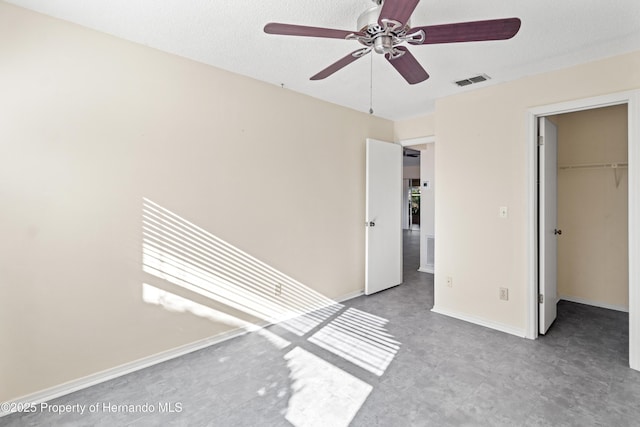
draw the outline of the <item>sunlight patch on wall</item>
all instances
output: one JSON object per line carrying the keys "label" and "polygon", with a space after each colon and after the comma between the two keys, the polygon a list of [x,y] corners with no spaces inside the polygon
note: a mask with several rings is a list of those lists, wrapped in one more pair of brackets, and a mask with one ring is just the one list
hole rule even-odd
{"label": "sunlight patch on wall", "polygon": [[[290,277],[155,203],[145,198],[143,202],[142,223],[143,240],[142,245],[143,271],[192,292],[286,329],[310,343],[305,346],[309,349],[316,345],[378,376],[384,373],[400,348],[400,344],[385,329],[388,320],[351,307],[342,312],[344,306],[307,287]],[[373,390],[372,386],[302,348],[296,347],[284,355],[293,385],[285,416],[293,426],[348,426]],[[280,350],[287,348],[291,342],[265,329],[239,318],[145,283],[142,287],[143,301],[160,306],[169,311],[187,313],[260,334]]]}
{"label": "sunlight patch on wall", "polygon": [[142,287],[142,293],[143,301],[150,304],[158,305],[169,311],[182,313],[186,312],[191,313],[199,317],[226,324],[252,332],[256,332],[267,339],[278,349],[283,349],[290,345],[290,342],[279,336],[265,329],[228,314],[211,308],[175,294],[171,293],[148,284],[144,283]]}
{"label": "sunlight patch on wall", "polygon": [[388,322],[388,320],[354,308],[350,308],[310,337],[308,341],[313,343],[347,360],[376,375],[381,376],[394,358],[400,347],[400,343],[394,339],[392,335],[388,333],[384,327]]}
{"label": "sunlight patch on wall", "polygon": [[374,387],[299,347],[296,347],[284,356],[291,373],[292,385],[292,391],[285,417],[292,424],[297,427],[347,427],[353,419]]}
{"label": "sunlight patch on wall", "polygon": [[143,271],[191,291],[272,323],[286,322],[282,325],[301,337],[343,306],[337,303],[239,249],[144,197],[143,202]]}

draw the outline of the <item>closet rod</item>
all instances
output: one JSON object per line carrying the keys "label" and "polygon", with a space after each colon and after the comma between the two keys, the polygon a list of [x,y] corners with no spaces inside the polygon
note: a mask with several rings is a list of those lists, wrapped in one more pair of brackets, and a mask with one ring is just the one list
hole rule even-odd
{"label": "closet rod", "polygon": [[559,165],[558,168],[561,169],[580,169],[601,168],[610,168],[614,169],[619,168],[628,168],[628,162],[618,162],[616,163],[598,163],[586,164],[564,165]]}

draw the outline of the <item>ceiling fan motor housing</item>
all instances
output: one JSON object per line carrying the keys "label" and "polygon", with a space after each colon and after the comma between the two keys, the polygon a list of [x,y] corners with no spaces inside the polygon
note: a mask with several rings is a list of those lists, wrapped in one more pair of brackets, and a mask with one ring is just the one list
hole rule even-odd
{"label": "ceiling fan motor housing", "polygon": [[[357,27],[360,32],[366,33],[373,36],[386,30],[379,23],[379,16],[383,6],[379,5],[368,9],[359,16],[357,20]],[[400,25],[404,24],[402,28],[397,28],[395,32],[407,31],[410,27],[410,20],[404,23],[400,23]]]}
{"label": "ceiling fan motor housing", "polygon": [[357,21],[357,27],[361,33],[365,34],[365,36],[355,36],[356,39],[366,46],[372,48],[376,53],[383,54],[391,54],[394,58],[399,54],[393,48],[403,41],[407,31],[410,29],[410,21],[403,23],[387,19],[382,20],[382,26],[379,20],[382,6],[378,5],[367,10],[360,15]]}

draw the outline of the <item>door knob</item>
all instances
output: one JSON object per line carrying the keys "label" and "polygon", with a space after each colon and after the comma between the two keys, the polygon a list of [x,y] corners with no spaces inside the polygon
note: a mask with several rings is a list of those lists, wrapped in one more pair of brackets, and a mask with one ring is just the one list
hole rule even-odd
{"label": "door knob", "polygon": [[368,223],[369,228],[370,227],[374,227],[375,226],[375,222],[371,221]]}
{"label": "door knob", "polygon": [[562,230],[558,229],[554,229],[554,235],[560,235],[562,234]]}

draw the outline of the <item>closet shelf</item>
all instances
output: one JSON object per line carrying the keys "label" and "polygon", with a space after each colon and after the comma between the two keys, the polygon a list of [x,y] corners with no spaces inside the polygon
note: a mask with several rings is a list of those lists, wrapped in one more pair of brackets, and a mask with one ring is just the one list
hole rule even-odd
{"label": "closet shelf", "polygon": [[629,163],[625,162],[616,162],[614,163],[596,163],[584,164],[562,165],[558,165],[558,168],[562,170],[569,169],[595,169],[612,168],[610,169],[627,168]]}

